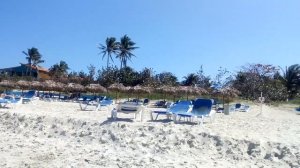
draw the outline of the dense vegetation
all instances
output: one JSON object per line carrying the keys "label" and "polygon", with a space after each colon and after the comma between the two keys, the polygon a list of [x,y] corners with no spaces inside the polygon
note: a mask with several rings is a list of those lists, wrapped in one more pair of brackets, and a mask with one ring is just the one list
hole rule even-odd
{"label": "dense vegetation", "polygon": [[[157,73],[151,68],[146,67],[141,71],[137,71],[127,65],[128,60],[131,60],[135,56],[133,53],[135,49],[138,49],[133,41],[126,35],[120,38],[120,42],[117,41],[115,37],[110,37],[106,39],[105,44],[100,44],[99,47],[102,59],[106,58],[106,67],[98,69],[93,65],[87,66],[88,73],[83,71],[77,72],[68,72],[69,68],[68,64],[64,61],[55,64],[48,69],[52,80],[63,83],[76,83],[85,86],[92,84],[97,83],[105,87],[108,87],[115,83],[121,83],[125,86],[134,86],[138,85],[155,88],[163,86],[193,86],[203,88],[212,93],[216,90],[229,87],[237,90],[240,98],[251,100],[256,100],[262,92],[267,101],[281,101],[291,98],[299,97],[300,87],[300,65],[298,64],[291,65],[284,70],[273,65],[253,64],[245,65],[235,74],[229,72],[224,68],[218,69],[218,74],[214,77],[209,76],[204,74],[201,64],[199,71],[190,73],[185,76],[183,81],[179,81],[177,77],[171,72],[165,72]],[[37,48],[32,47],[26,52],[23,51],[30,66],[30,68],[37,66],[44,61]],[[27,73],[21,77],[15,76],[11,77],[4,74],[0,75],[0,80],[4,80],[6,79],[14,81],[21,80],[37,80],[32,78],[30,73]],[[114,63],[115,59],[120,61],[120,67],[117,67]]]}

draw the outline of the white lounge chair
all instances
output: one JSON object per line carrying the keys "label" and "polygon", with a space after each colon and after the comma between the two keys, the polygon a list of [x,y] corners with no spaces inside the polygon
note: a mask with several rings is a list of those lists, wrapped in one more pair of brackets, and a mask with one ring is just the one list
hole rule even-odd
{"label": "white lounge chair", "polygon": [[100,101],[99,99],[95,101],[91,101],[81,102],[79,103],[80,107],[81,110],[84,111],[88,110],[90,106],[91,107],[95,108],[94,111],[102,110],[101,109],[102,107],[106,107],[108,109],[112,104],[113,106],[114,102],[112,99],[105,99]]}
{"label": "white lounge chair", "polygon": [[235,106],[235,111],[246,112],[248,112],[250,108],[250,106],[248,105],[243,104],[239,103],[236,103]]}
{"label": "white lounge chair", "polygon": [[137,116],[139,116],[139,120],[142,121],[143,121],[143,114],[145,110],[145,106],[143,104],[139,104],[135,102],[125,102],[121,104],[120,104],[115,108],[111,111],[111,118],[115,120],[117,119],[117,117],[118,113],[131,114],[135,115],[134,116],[134,119],[137,119]]}

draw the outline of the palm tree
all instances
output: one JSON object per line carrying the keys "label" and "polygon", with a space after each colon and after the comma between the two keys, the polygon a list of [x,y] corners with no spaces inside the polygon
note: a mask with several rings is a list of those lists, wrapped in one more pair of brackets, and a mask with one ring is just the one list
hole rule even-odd
{"label": "palm tree", "polygon": [[69,69],[68,65],[65,61],[61,61],[57,64],[55,64],[49,69],[49,73],[56,78],[60,78],[67,75],[67,70]]}
{"label": "palm tree", "polygon": [[199,81],[199,76],[197,74],[193,73],[189,74],[183,78],[185,78],[185,80],[183,82],[184,85],[187,86],[195,86]]}
{"label": "palm tree", "polygon": [[295,64],[288,67],[283,74],[284,82],[288,92],[289,92],[290,95],[288,96],[293,97],[295,95],[300,87],[300,66],[299,64]]}
{"label": "palm tree", "polygon": [[135,47],[135,42],[134,42],[126,35],[124,35],[121,39],[119,45],[119,52],[116,58],[119,58],[121,63],[120,69],[122,69],[122,68],[127,66],[127,61],[128,61],[129,59],[130,61],[132,56],[136,56],[131,52],[134,50],[138,48],[139,47]]}
{"label": "palm tree", "polygon": [[106,41],[105,45],[101,44],[100,45],[98,48],[102,51],[101,52],[103,55],[102,59],[104,59],[106,55],[107,57],[107,69],[109,66],[109,61],[110,59],[113,63],[112,54],[117,54],[118,48],[118,43],[116,42],[116,38],[114,37],[108,37],[106,40]]}
{"label": "palm tree", "polygon": [[[28,64],[30,67],[30,75],[31,77],[32,70],[32,66],[36,67],[39,64],[44,62],[45,61],[41,59],[42,55],[39,52],[37,48],[33,47],[29,49],[28,48],[27,52],[23,51],[22,53],[26,55],[26,59],[28,60]],[[28,74],[28,70],[27,68],[27,72]]]}

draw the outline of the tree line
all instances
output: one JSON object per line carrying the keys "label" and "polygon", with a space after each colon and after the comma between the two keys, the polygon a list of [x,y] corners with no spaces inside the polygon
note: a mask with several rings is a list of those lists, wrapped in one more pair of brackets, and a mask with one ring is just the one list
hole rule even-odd
{"label": "tree line", "polygon": [[[87,67],[88,72],[81,71],[77,72],[73,71],[68,73],[69,67],[66,61],[60,61],[49,68],[49,73],[52,80],[64,83],[77,83],[85,86],[94,83],[98,83],[105,87],[107,87],[114,83],[121,83],[126,86],[134,86],[139,85],[151,87],[168,86],[176,86],[180,85],[187,86],[194,86],[203,88],[209,91],[219,89],[217,88],[232,87],[239,91],[240,97],[245,99],[254,100],[258,98],[262,92],[268,101],[280,101],[292,98],[299,97],[300,89],[300,64],[294,64],[284,69],[274,65],[254,64],[249,64],[242,67],[235,73],[231,73],[224,68],[220,67],[216,76],[212,77],[205,74],[201,65],[197,72],[190,73],[185,76],[183,81],[179,81],[177,77],[171,72],[165,72],[157,73],[151,68],[145,67],[142,71],[137,71],[127,65],[127,63],[134,56],[133,51],[138,48],[132,40],[125,34],[118,43],[115,37],[109,37],[105,40],[105,44],[99,44],[100,54],[102,55],[102,59],[106,59],[106,67],[98,69],[92,64]],[[33,47],[24,52],[30,68],[31,68],[44,62],[40,53],[37,48]],[[114,58],[120,61],[120,67],[109,63],[114,60]],[[1,80],[9,77],[1,75]]]}

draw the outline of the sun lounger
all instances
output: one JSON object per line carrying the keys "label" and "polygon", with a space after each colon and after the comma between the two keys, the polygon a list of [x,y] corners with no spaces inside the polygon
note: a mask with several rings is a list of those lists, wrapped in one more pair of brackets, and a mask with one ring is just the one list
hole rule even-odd
{"label": "sun lounger", "polygon": [[[181,112],[185,113],[186,112],[191,109],[192,105],[192,102],[190,101],[179,101],[174,104],[173,102],[167,102],[167,109],[163,110],[155,110],[150,113],[150,116],[151,120],[156,120],[158,119],[158,116],[163,115],[164,115],[169,119],[171,118],[173,114]],[[153,115],[156,115],[155,119],[154,119]]]}
{"label": "sun lounger", "polygon": [[23,103],[27,103],[31,102],[36,99],[36,91],[35,90],[31,90],[27,92],[23,97]]}
{"label": "sun lounger", "polygon": [[114,100],[106,98],[107,99],[100,100],[98,105],[97,106],[96,111],[99,110],[103,109],[102,108],[102,107],[106,107],[107,109],[112,105],[114,104]]}
{"label": "sun lounger", "polygon": [[94,112],[95,111],[101,110],[102,107],[107,107],[107,108],[115,103],[114,102],[112,99],[105,99],[100,101],[98,98],[96,101],[89,101],[79,102],[80,108],[83,111],[85,111],[89,109],[90,106],[91,108],[91,106],[95,108]]}
{"label": "sun lounger", "polygon": [[299,114],[300,114],[300,107],[298,108],[296,108],[296,113]]}
{"label": "sun lounger", "polygon": [[248,105],[243,104],[239,103],[236,103],[235,106],[235,111],[246,112],[248,112],[250,108],[250,106]]}
{"label": "sun lounger", "polygon": [[193,107],[193,105],[192,101],[179,101],[174,104],[175,105],[170,106],[170,107],[167,111],[168,114],[171,115],[175,123],[177,120],[177,118],[179,114],[185,114],[191,111]]}
{"label": "sun lounger", "polygon": [[5,99],[2,99],[1,97],[0,102],[0,108],[7,108],[7,107],[9,103],[9,101]]}
{"label": "sun lounger", "polygon": [[211,123],[213,119],[216,112],[216,111],[212,109],[212,100],[210,99],[197,99],[194,103],[192,110],[186,113],[180,113],[176,114],[179,119],[179,122],[181,117],[190,118],[191,122],[193,118],[194,119],[198,119],[199,120],[198,123],[202,125],[203,125],[204,119],[204,117],[209,117],[211,121]]}
{"label": "sun lounger", "polygon": [[13,108],[17,105],[22,104],[22,97],[17,99],[13,98],[5,99],[6,98],[2,99],[1,97],[0,102],[0,108]]}
{"label": "sun lounger", "polygon": [[143,119],[143,113],[145,110],[145,106],[142,104],[141,104],[134,102],[125,102],[121,104],[120,104],[115,108],[111,111],[111,118],[115,120],[117,119],[117,117],[118,113],[131,114],[135,115],[134,116],[134,119],[137,119],[138,114],[139,116],[139,120],[142,121]]}

